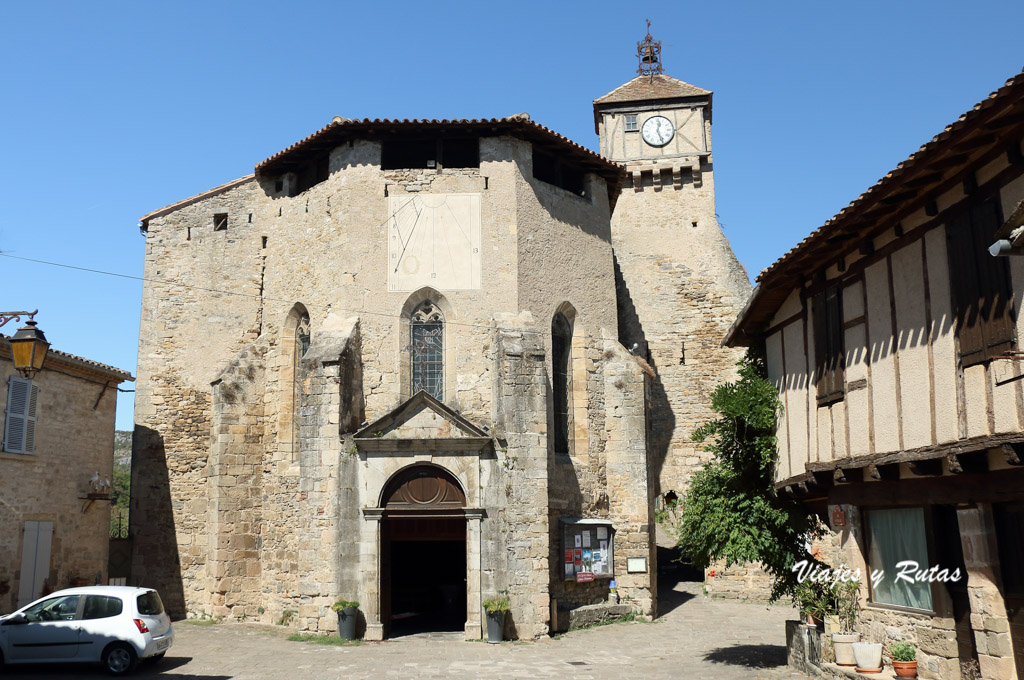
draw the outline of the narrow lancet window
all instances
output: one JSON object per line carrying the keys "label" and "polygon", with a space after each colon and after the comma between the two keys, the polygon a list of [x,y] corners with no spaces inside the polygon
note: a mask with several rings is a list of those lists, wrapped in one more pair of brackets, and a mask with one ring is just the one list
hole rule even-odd
{"label": "narrow lancet window", "polygon": [[571,403],[572,387],[571,347],[572,341],[572,329],[566,317],[560,313],[555,313],[552,323],[552,380],[554,431],[554,453],[570,454],[570,433],[572,421]]}
{"label": "narrow lancet window", "polygon": [[413,395],[422,389],[438,400],[443,402],[444,382],[444,319],[441,311],[433,302],[425,301],[416,308],[410,320],[411,335],[412,391]]}

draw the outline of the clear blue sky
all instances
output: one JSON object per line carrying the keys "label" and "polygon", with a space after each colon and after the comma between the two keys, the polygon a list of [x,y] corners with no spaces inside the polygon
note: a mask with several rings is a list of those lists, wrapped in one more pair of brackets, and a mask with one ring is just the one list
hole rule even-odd
{"label": "clear blue sky", "polygon": [[[249,173],[255,164],[328,123],[332,116],[412,118],[498,117],[528,111],[534,120],[594,149],[597,145],[590,102],[635,76],[635,47],[650,17],[668,74],[714,92],[713,146],[719,217],[741,261],[753,277],[965,111],[1024,67],[1024,1],[1005,1],[706,2],[468,3],[442,2],[16,2],[0,2],[0,252],[141,276],[144,241],[135,225],[144,213]],[[43,266],[0,257],[0,310],[40,308],[38,320],[54,347],[135,372],[141,282]],[[119,397],[118,429],[132,428],[132,394]]]}

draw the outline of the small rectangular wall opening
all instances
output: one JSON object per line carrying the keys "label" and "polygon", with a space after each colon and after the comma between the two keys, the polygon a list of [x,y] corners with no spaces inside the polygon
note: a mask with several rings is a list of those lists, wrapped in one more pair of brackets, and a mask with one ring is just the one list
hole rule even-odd
{"label": "small rectangular wall opening", "polygon": [[228,226],[228,213],[216,213],[213,218],[213,227],[214,231],[223,231],[227,230]]}
{"label": "small rectangular wall opening", "polygon": [[329,155],[326,154],[309,162],[305,165],[295,171],[296,175],[296,181],[289,196],[296,196],[306,191],[316,185],[327,180],[330,174],[329,170],[330,162]]}
{"label": "small rectangular wall opening", "polygon": [[534,178],[559,187],[577,195],[581,197],[585,195],[585,173],[578,168],[563,163],[554,155],[538,149],[534,145],[533,152],[533,174]]}
{"label": "small rectangular wall opening", "polygon": [[382,144],[382,157],[381,166],[383,170],[439,168],[478,168],[480,164],[479,155],[479,138],[401,137],[385,140]]}

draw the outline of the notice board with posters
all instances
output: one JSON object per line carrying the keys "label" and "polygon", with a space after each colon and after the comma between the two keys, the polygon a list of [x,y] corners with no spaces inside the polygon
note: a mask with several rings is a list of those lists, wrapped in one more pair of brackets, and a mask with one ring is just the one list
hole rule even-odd
{"label": "notice board with posters", "polygon": [[562,518],[562,574],[565,581],[587,582],[599,579],[610,579],[614,577],[613,543],[614,529],[610,522],[603,520],[579,519],[568,519]]}

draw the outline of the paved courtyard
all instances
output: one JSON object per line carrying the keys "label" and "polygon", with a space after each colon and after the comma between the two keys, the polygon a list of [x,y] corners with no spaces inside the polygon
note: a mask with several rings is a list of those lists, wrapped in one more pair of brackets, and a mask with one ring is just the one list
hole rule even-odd
{"label": "paved courtyard", "polygon": [[[655,623],[621,623],[572,632],[559,638],[530,643],[507,642],[500,645],[461,641],[460,634],[439,634],[404,637],[382,643],[335,647],[288,641],[286,628],[248,624],[175,625],[176,642],[166,658],[156,666],[143,665],[134,677],[168,680],[235,680],[296,678],[300,680],[407,678],[487,679],[568,678],[604,680],[672,678],[730,680],[781,679],[806,680],[806,676],[785,667],[784,620],[796,617],[793,609],[706,599],[700,592],[700,583],[682,583],[662,601],[663,616]],[[50,666],[21,670],[14,674],[9,666],[6,677],[31,677],[37,680],[106,677],[99,668]]]}

